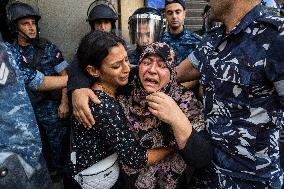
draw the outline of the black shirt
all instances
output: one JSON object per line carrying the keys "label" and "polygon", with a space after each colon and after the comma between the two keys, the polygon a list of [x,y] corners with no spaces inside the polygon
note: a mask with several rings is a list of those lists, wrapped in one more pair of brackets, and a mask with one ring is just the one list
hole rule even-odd
{"label": "black shirt", "polygon": [[127,120],[119,103],[113,98],[101,91],[95,91],[95,93],[101,101],[101,105],[97,105],[92,102],[89,104],[96,123],[91,129],[86,128],[82,125],[74,118],[72,120],[72,125],[74,133],[73,146],[76,153],[76,172],[79,172],[91,166],[115,152],[118,154],[119,160],[131,167],[138,169],[144,167],[147,163],[147,150],[139,145],[129,128]]}

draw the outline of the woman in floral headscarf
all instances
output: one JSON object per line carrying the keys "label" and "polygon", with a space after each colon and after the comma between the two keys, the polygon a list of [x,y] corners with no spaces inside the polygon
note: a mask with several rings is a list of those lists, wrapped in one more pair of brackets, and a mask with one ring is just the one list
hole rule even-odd
{"label": "woman in floral headscarf", "polygon": [[[160,43],[156,42],[147,47],[142,54],[139,63],[139,73],[130,85],[132,87],[130,95],[123,95],[118,98],[123,107],[126,116],[128,120],[132,125],[131,130],[133,130],[141,146],[148,148],[175,146],[176,142],[173,133],[169,126],[150,113],[146,100],[146,96],[156,91],[160,91],[166,94],[176,101],[179,107],[187,117],[191,123],[192,127],[197,131],[204,130],[204,124],[202,110],[199,102],[197,101],[192,92],[184,88],[176,82],[175,62],[176,60],[174,51],[165,43]],[[130,186],[129,188],[141,188],[154,189],[158,188],[167,189],[172,189],[177,188],[184,172],[186,171],[187,165],[178,152],[151,166],[140,169],[133,169],[122,163],[122,168],[124,172],[129,178]]]}

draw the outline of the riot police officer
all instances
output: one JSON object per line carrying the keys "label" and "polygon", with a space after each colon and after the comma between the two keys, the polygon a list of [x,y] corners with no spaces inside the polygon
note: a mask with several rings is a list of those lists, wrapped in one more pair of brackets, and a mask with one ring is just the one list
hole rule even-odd
{"label": "riot police officer", "polygon": [[129,18],[128,24],[129,26],[129,32],[131,43],[135,45],[136,47],[135,49],[131,50],[128,51],[128,55],[130,63],[130,64],[134,65],[138,65],[139,57],[140,55],[143,50],[143,48],[152,43],[160,40],[162,34],[163,28],[163,17],[160,11],[154,8],[148,7],[144,7],[137,9]]}
{"label": "riot police officer", "polygon": [[[116,22],[118,18],[118,15],[114,7],[110,2],[106,1],[95,1],[90,4],[88,9],[87,12],[87,20],[90,26],[92,32],[94,30],[99,30],[107,32],[111,32],[116,35]],[[76,55],[75,55],[70,66],[69,71],[68,87],[68,91],[72,91],[78,87],[79,86],[84,87],[88,87],[90,83],[88,78],[83,78],[86,76],[85,75],[81,70],[78,65],[78,61]],[[126,45],[125,43],[125,48],[127,49]]]}
{"label": "riot police officer", "polygon": [[[95,5],[92,9],[90,8],[97,2],[95,1],[89,6],[87,13],[87,17],[88,15],[87,21],[88,21],[91,28],[91,30],[99,30],[107,32],[115,32],[116,26],[116,22],[118,18],[118,16],[114,8],[111,8],[112,5],[110,4],[101,4]],[[90,11],[89,11],[90,9],[92,10]]]}
{"label": "riot police officer", "polygon": [[[14,37],[14,42],[10,45],[18,51],[19,51],[24,61],[25,66],[42,73],[46,76],[52,76],[67,75],[65,70],[68,65],[67,61],[63,57],[61,51],[51,42],[43,38],[39,38],[39,33],[38,22],[41,17],[30,5],[17,1],[7,6],[7,16],[10,30]],[[62,89],[43,92],[35,91],[31,89],[27,86],[26,88],[33,105],[39,127],[41,131],[41,135],[43,144],[43,152],[48,164],[49,170],[56,175],[63,167],[64,162],[62,141],[66,133],[66,125],[64,125],[62,119],[67,117],[69,109],[68,105],[67,90],[66,88]]]}

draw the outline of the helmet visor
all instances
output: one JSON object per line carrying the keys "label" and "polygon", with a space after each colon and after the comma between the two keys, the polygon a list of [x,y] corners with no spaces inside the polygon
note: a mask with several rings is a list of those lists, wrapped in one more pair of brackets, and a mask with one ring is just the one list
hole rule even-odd
{"label": "helmet visor", "polygon": [[138,14],[131,17],[130,16],[129,25],[129,32],[132,45],[133,44],[135,44],[140,47],[144,47],[158,40],[162,31],[162,21],[161,16],[152,14]]}

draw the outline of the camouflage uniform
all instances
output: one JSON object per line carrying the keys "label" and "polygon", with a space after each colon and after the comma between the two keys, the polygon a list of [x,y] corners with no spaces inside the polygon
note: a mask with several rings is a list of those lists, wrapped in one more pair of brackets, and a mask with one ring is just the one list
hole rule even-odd
{"label": "camouflage uniform", "polygon": [[29,83],[31,87],[38,88],[43,79],[42,75],[34,70],[29,70],[29,74],[25,69],[19,69],[19,62],[21,62],[20,54],[14,49],[9,49],[2,43],[0,43],[0,95],[1,100],[0,103],[0,167],[1,176],[0,183],[0,188],[11,188],[16,189],[21,188],[25,189],[26,188],[32,189],[39,188],[51,188],[51,183],[41,152],[41,143],[38,129],[32,107],[25,88],[23,77],[30,81]]}
{"label": "camouflage uniform", "polygon": [[189,31],[189,30],[184,29],[181,33],[177,34],[172,34],[168,32],[164,32],[162,36],[161,42],[165,42],[171,46],[174,49],[177,56],[177,64],[181,64],[179,63],[186,58],[196,47],[196,45],[200,42],[202,38],[198,35]]}
{"label": "camouflage uniform", "polygon": [[216,174],[211,173],[221,188],[247,188],[244,184],[251,185],[249,188],[269,188],[280,188],[282,183],[283,176],[280,168],[279,151],[279,130],[284,126],[284,118],[283,111],[284,107],[283,100],[279,97],[284,96],[284,56],[283,52],[284,44],[284,19],[279,17],[270,16],[262,13],[260,5],[258,5],[248,13],[236,27],[228,34],[226,34],[224,25],[209,32],[205,39],[198,45],[196,50],[189,55],[189,60],[202,74],[201,82],[204,87],[204,95],[205,117],[207,124],[207,128],[214,146],[215,146],[213,163]]}
{"label": "camouflage uniform", "polygon": [[[33,91],[34,96],[40,96],[40,100],[34,104],[34,109],[36,117],[41,133],[45,158],[47,159],[48,166],[51,171],[54,171],[59,166],[63,166],[62,147],[62,141],[66,134],[67,129],[63,121],[59,118],[58,113],[58,108],[61,102],[61,89],[56,91],[48,92],[41,92]],[[36,69],[43,73],[46,76],[54,76],[58,75],[58,73],[63,71],[69,65],[62,56],[61,52],[55,45],[48,41],[46,41],[44,48],[43,55],[40,61],[40,65],[37,65]],[[16,42],[11,45],[20,52],[24,60],[24,64],[23,67],[30,67],[37,50],[35,44],[29,45],[25,47],[20,47]],[[49,150],[51,150],[51,155]]]}

